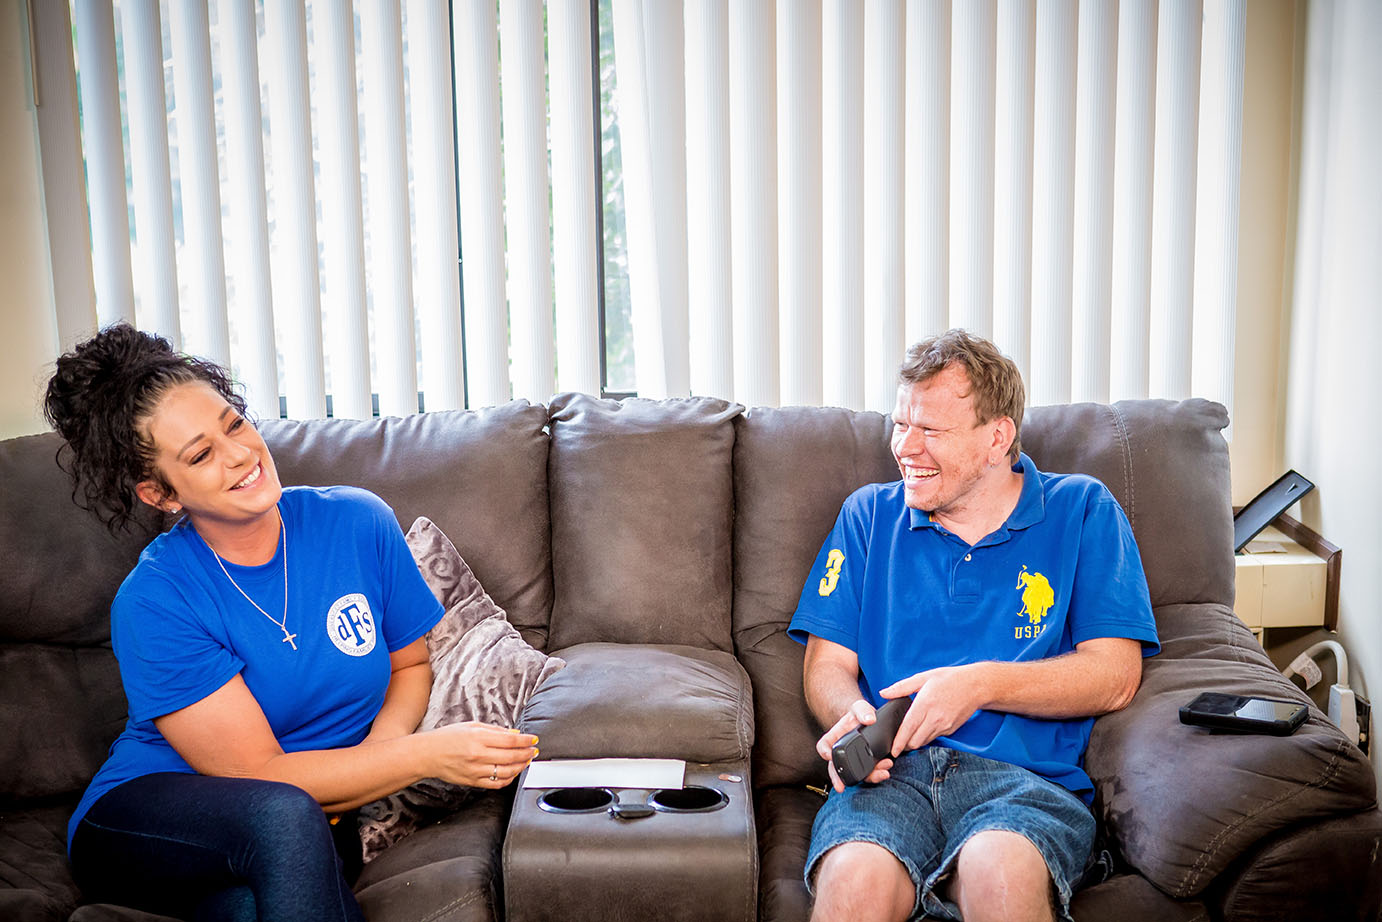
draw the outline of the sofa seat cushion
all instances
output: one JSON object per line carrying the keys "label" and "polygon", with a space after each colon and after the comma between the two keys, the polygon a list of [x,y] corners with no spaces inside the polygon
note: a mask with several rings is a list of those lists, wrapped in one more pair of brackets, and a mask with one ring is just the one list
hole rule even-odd
{"label": "sofa seat cushion", "polygon": [[[365,867],[354,889],[367,918],[391,920],[445,920],[449,922],[493,922],[498,918],[500,850],[510,792],[480,792],[459,812],[406,838]],[[11,922],[177,922],[171,918],[126,907],[104,904],[81,905],[69,918],[70,906],[51,904],[21,904],[17,899],[7,900],[7,891],[0,890],[0,920]],[[53,911],[39,914],[40,905],[54,905]]]}
{"label": "sofa seat cushion", "polygon": [[1115,876],[1096,885],[1077,891],[1071,900],[1071,914],[1076,922],[1207,922],[1211,915],[1200,900],[1174,900],[1159,890],[1142,876],[1130,873]]}
{"label": "sofa seat cushion", "polygon": [[1224,604],[1166,605],[1155,610],[1162,646],[1161,654],[1144,661],[1142,686],[1129,707],[1096,720],[1086,756],[1086,769],[1096,784],[1096,807],[1126,861],[1168,894],[1179,898],[1198,894],[1232,862],[1261,841],[1291,827],[1366,810],[1375,804],[1375,779],[1366,757],[1312,706],[1306,722],[1291,737],[1225,734],[1180,724],[1177,710],[1203,690],[1297,700],[1308,705],[1309,699],[1277,671],[1250,632]]}
{"label": "sofa seat cushion", "polygon": [[520,730],[537,735],[543,759],[616,758],[672,758],[704,763],[748,760],[754,738],[752,696],[747,675],[731,654],[687,646],[587,643],[558,651],[567,664],[533,693],[523,713]]}
{"label": "sofa seat cushion", "polygon": [[501,844],[511,791],[477,793],[465,808],[438,823],[422,828],[383,852],[363,869],[354,889],[367,918],[395,920],[446,920],[450,922],[491,922],[497,917]]}
{"label": "sofa seat cushion", "polygon": [[67,922],[181,922],[176,918],[112,904],[85,904],[77,909]]}
{"label": "sofa seat cushion", "polygon": [[[803,787],[777,787],[760,790],[757,809],[761,860],[759,922],[807,922],[810,900],[802,877],[814,818],[824,799],[813,790]],[[1120,874],[1093,886],[1077,891],[1070,906],[1076,922],[1203,922],[1209,917],[1203,904],[1196,900],[1174,901],[1138,874]]]}
{"label": "sofa seat cushion", "polygon": [[801,786],[760,788],[757,798],[757,818],[760,851],[759,922],[805,922],[809,915],[810,899],[803,877],[814,818],[826,799],[814,790]]}
{"label": "sofa seat cushion", "polygon": [[1376,922],[1375,910],[1382,902],[1382,811],[1374,809],[1359,815],[1339,818],[1291,830],[1257,847],[1243,863],[1241,873],[1225,875],[1232,877],[1220,894],[1220,913],[1225,922],[1279,922],[1315,918],[1341,922]]}
{"label": "sofa seat cushion", "polygon": [[80,895],[68,865],[65,847],[66,826],[75,803],[64,802],[20,809],[0,808],[0,919],[27,922],[31,920],[65,920],[79,901]]}

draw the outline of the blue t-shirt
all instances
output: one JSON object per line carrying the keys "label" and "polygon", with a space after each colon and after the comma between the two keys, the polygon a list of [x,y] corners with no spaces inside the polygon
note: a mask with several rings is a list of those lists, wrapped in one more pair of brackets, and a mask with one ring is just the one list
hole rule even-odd
{"label": "blue t-shirt", "polygon": [[[89,786],[70,823],[68,841],[88,809],[103,793],[128,780],[156,772],[194,772],[155,727],[153,720],[200,701],[240,673],[285,752],[346,747],[363,741],[380,709],[391,677],[390,654],[421,637],[442,618],[441,607],[421,576],[391,509],[374,494],[352,487],[286,488],[279,503],[286,535],[288,610],[286,623],[297,649],[285,640],[284,630],[251,605],[220,568],[210,548],[185,520],[149,544],[112,603],[111,631],[129,709],[127,725]],[[275,619],[282,617],[285,543],[281,537],[275,557],[259,567],[225,563],[225,569],[244,592]]]}
{"label": "blue t-shirt", "polygon": [[[801,644],[811,634],[846,647],[858,655],[861,694],[877,707],[884,701],[877,691],[927,669],[984,661],[1033,661],[1066,654],[1083,641],[1110,636],[1141,641],[1145,656],[1159,651],[1146,580],[1131,528],[1120,506],[1102,483],[1085,475],[1042,474],[1024,453],[1013,468],[1024,476],[1019,501],[1004,525],[972,546],[905,503],[902,481],[869,485],[850,495],[818,555],[788,631]],[[952,735],[938,738],[936,743],[1021,766],[1090,800],[1093,784],[1081,768],[1093,718],[1057,720],[980,709]]]}

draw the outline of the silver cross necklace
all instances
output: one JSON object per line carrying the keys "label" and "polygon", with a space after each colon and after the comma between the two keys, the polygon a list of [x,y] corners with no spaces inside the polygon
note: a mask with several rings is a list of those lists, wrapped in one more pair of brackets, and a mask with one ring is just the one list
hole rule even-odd
{"label": "silver cross necklace", "polygon": [[283,547],[284,606],[282,620],[275,619],[254,601],[238,584],[229,573],[219,555],[207,544],[223,573],[240,594],[258,611],[282,630],[284,634],[283,641],[290,644],[292,650],[297,651],[295,639],[299,635],[289,632],[286,626],[288,610],[288,573],[286,523],[280,510],[280,522]]}

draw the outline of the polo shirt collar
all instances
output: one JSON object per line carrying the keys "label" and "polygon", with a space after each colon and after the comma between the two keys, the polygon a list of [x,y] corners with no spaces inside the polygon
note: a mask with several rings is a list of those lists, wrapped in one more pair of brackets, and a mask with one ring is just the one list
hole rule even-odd
{"label": "polo shirt collar", "polygon": [[[1039,471],[1025,452],[1020,452],[1018,461],[1012,466],[1012,471],[1023,473],[1023,483],[1018,503],[999,531],[1024,529],[1043,520],[1045,512],[1044,494]],[[932,521],[928,513],[908,507],[910,529],[925,528],[941,528],[938,524]]]}

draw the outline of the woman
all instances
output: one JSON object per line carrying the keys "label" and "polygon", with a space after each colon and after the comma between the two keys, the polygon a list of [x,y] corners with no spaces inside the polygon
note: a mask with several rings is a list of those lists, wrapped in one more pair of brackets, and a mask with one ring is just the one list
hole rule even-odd
{"label": "woman", "polygon": [[391,510],[374,495],[351,487],[282,489],[271,455],[222,368],[175,352],[166,340],[117,323],[59,359],[44,402],[47,418],[67,442],[68,468],[88,507],[113,529],[127,525],[140,502],[181,518],[146,548],[112,603],[111,634],[129,704],[129,721],[81,801],[69,827],[69,855],[86,898],[201,919],[363,919],[335,853],[327,814],[347,811],[428,777],[491,790],[508,785],[536,754],[534,737],[475,722],[414,734],[426,707],[432,678],[423,636],[443,614],[415,566]]}

